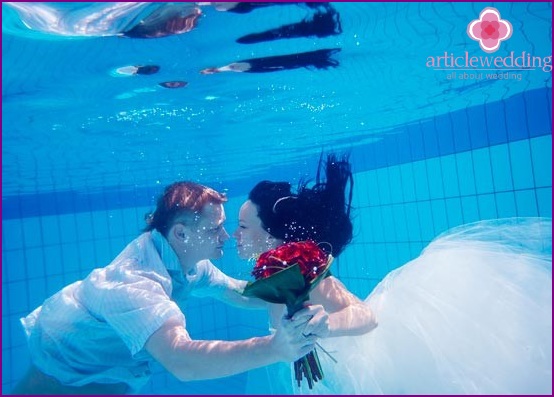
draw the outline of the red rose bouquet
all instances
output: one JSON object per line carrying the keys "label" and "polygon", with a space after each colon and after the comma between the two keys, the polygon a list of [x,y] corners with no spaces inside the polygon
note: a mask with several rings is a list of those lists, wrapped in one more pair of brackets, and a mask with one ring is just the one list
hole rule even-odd
{"label": "red rose bouquet", "polygon": [[[286,305],[289,318],[303,307],[304,302],[309,299],[309,293],[326,275],[333,259],[332,255],[326,254],[314,241],[307,241],[286,243],[274,249],[261,254],[257,260],[252,273],[256,281],[248,283],[242,295],[257,297],[268,302]],[[295,377],[299,387],[304,375],[307,380],[309,388],[313,387],[314,382],[323,379],[323,373],[319,361],[316,349],[294,363]]]}

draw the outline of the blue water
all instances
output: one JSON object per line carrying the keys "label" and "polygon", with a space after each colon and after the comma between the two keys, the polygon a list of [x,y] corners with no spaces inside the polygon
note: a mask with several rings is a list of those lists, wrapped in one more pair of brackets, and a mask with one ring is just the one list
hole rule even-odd
{"label": "blue water", "polygon": [[[308,19],[315,10],[296,4],[266,7],[241,15],[204,7],[196,28],[187,33],[154,39],[139,39],[111,36],[67,37],[28,30],[8,5],[2,5],[2,390],[6,394],[23,374],[29,361],[25,340],[17,320],[63,286],[84,276],[93,268],[106,265],[143,228],[143,218],[164,186],[181,178],[199,181],[229,193],[227,230],[234,231],[238,209],[250,188],[261,179],[297,181],[314,175],[320,151],[350,151],[354,170],[355,239],[337,262],[333,271],[359,298],[364,298],[385,274],[416,256],[433,237],[453,226],[482,219],[516,216],[552,216],[552,76],[540,67],[523,70],[479,71],[437,70],[425,66],[429,57],[453,55],[516,57],[524,52],[544,61],[552,53],[551,3],[491,3],[513,27],[513,35],[493,54],[486,54],[466,33],[467,24],[477,17],[486,3],[330,3],[339,15],[343,33],[326,37],[302,37],[251,44],[236,43],[236,38]],[[207,299],[191,301],[186,314],[189,331],[197,339],[237,339],[267,334],[266,314],[240,311]],[[341,48],[334,57],[340,65],[326,70],[293,69],[271,73],[239,73],[199,74],[202,69],[248,59],[326,49]],[[271,393],[256,380],[255,371],[215,381],[178,383],[158,367],[144,393],[215,394]],[[232,241],[217,265],[233,277],[249,278],[249,265],[237,259]],[[160,65],[158,74],[123,76],[115,70],[128,65]],[[157,84],[175,80],[188,82],[184,88],[168,89]],[[491,73],[508,78],[488,79]]]}

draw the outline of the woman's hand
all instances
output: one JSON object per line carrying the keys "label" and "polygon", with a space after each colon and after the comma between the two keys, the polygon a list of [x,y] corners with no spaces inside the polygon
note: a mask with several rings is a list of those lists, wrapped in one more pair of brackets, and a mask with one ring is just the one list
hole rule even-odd
{"label": "woman's hand", "polygon": [[325,338],[329,336],[330,330],[329,314],[327,313],[322,305],[309,305],[293,315],[293,321],[303,321],[305,325],[303,333],[306,336],[315,336],[318,338]]}

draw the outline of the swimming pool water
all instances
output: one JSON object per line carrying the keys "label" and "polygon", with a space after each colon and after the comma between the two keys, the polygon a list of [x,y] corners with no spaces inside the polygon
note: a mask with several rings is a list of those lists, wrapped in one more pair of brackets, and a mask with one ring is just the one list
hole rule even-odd
{"label": "swimming pool water", "polygon": [[[355,239],[337,261],[333,272],[358,296],[364,299],[385,274],[416,256],[429,241],[448,228],[482,219],[516,216],[552,216],[552,106],[551,73],[539,69],[515,71],[522,80],[448,79],[449,71],[425,68],[426,57],[450,53],[486,54],[466,35],[466,25],[478,16],[485,3],[331,3],[341,16],[342,34],[321,38],[307,37],[245,45],[234,42],[238,37],[298,21],[314,11],[300,5],[268,7],[239,16],[206,8],[197,28],[189,33],[158,39],[133,39],[117,37],[64,38],[32,34],[17,25],[16,15],[3,4],[2,231],[2,391],[7,394],[28,366],[27,346],[18,320],[63,286],[85,276],[92,268],[106,265],[142,229],[144,217],[165,185],[180,179],[192,179],[226,191],[230,199],[226,206],[228,231],[235,229],[238,209],[250,188],[261,179],[297,181],[314,175],[320,151],[342,150],[350,152],[355,174],[354,193]],[[197,339],[238,339],[267,334],[266,314],[230,308],[208,299],[190,301],[186,314],[190,334]],[[542,57],[551,55],[551,3],[493,3],[503,17],[511,22],[515,32],[497,53],[503,56],[524,51]],[[239,60],[340,46],[339,67],[326,70],[297,69],[272,73],[227,73],[200,75],[198,70]],[[271,393],[256,380],[256,371],[214,381],[179,383],[157,366],[145,394],[218,394]],[[249,279],[250,264],[238,260],[231,240],[217,266],[233,277]],[[135,64],[160,64],[160,73],[151,75],[115,76],[115,68]],[[160,88],[159,81],[185,79],[189,85],[178,89]]]}

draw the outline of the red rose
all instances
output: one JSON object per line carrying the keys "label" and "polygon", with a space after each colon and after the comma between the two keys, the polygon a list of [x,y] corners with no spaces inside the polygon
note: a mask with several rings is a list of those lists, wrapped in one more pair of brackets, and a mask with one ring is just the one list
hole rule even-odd
{"label": "red rose", "polygon": [[293,242],[282,245],[274,249],[261,254],[257,261],[252,273],[256,280],[266,278],[277,272],[285,269],[292,265],[297,264],[306,281],[310,283],[323,271],[328,261],[328,257],[316,243],[310,240],[301,242]]}

